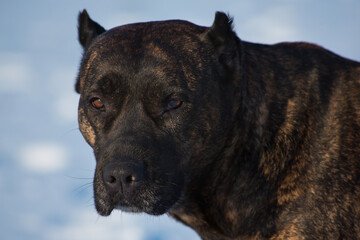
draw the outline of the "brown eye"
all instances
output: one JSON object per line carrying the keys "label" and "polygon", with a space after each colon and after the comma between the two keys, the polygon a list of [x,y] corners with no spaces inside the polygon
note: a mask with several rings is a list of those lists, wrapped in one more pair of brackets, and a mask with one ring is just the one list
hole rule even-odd
{"label": "brown eye", "polygon": [[178,108],[182,105],[182,101],[178,100],[172,100],[170,101],[169,101],[166,107],[166,111],[173,110]]}
{"label": "brown eye", "polygon": [[103,111],[107,110],[106,109],[105,106],[101,100],[100,98],[93,98],[91,101],[92,106],[97,109]]}

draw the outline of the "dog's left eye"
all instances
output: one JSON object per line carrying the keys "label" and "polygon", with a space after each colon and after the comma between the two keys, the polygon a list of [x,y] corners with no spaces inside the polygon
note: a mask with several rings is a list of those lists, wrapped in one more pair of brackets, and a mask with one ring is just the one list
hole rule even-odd
{"label": "dog's left eye", "polygon": [[169,101],[167,105],[165,110],[168,111],[173,110],[178,108],[182,105],[182,101],[178,100],[173,100]]}

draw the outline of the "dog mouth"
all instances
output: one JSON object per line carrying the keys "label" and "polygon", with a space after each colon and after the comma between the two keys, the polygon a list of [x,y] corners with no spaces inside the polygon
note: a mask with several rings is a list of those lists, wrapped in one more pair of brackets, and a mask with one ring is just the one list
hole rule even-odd
{"label": "dog mouth", "polygon": [[101,201],[99,201],[99,204],[96,204],[96,208],[98,213],[102,216],[110,216],[113,210],[118,210],[129,213],[141,213],[143,212],[140,208],[133,206],[121,204],[117,204],[113,205],[101,203]]}
{"label": "dog mouth", "polygon": [[174,191],[174,189],[166,188],[157,186],[153,184],[151,185],[143,186],[143,188],[138,190],[135,194],[128,193],[123,194],[123,193],[114,195],[107,192],[105,187],[98,186],[94,185],[95,195],[94,197],[95,201],[95,206],[98,213],[102,216],[109,216],[113,210],[120,210],[124,212],[131,213],[146,213],[152,215],[160,215],[164,214],[177,205],[179,201],[182,197],[182,191]]}
{"label": "dog mouth", "polygon": [[112,203],[111,201],[100,199],[97,196],[95,199],[95,204],[97,212],[102,216],[109,216],[113,210],[118,210],[129,213],[146,213],[152,215],[161,215],[165,213],[175,205],[178,201],[177,199],[173,204],[165,203],[161,199],[157,199],[149,201],[135,202],[131,204],[123,201],[119,201],[116,203]]}
{"label": "dog mouth", "polygon": [[114,202],[116,201],[110,199],[111,196],[106,195],[102,193],[100,196],[95,196],[95,206],[98,213],[102,216],[109,216],[112,212],[114,210],[120,210],[124,212],[133,213],[139,213],[143,212],[140,208],[129,204],[125,202]]}
{"label": "dog mouth", "polygon": [[124,212],[133,213],[140,213],[143,211],[139,209],[140,208],[128,206],[124,206],[118,205],[120,206],[116,206],[115,209],[120,210]]}
{"label": "dog mouth", "polygon": [[120,197],[119,194],[113,195],[107,193],[104,188],[100,187],[96,187],[95,183],[94,186],[94,190],[95,196],[94,196],[96,211],[102,216],[109,216],[112,212],[114,209],[120,210],[125,212],[138,213],[143,211],[138,207],[132,205],[124,201],[123,197]]}

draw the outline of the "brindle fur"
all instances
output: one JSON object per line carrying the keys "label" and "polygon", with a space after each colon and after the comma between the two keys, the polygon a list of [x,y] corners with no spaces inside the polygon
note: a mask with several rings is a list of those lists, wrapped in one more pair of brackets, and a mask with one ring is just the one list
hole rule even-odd
{"label": "brindle fur", "polygon": [[[204,239],[360,239],[360,63],[340,57],[318,46],[306,43],[283,43],[272,45],[255,44],[241,41],[232,30],[231,18],[222,13],[217,13],[212,28],[201,27],[185,21],[171,21],[140,23],[122,26],[107,31],[89,18],[85,10],[79,16],[79,39],[85,49],[75,89],[81,94],[79,106],[79,126],[86,140],[94,148],[97,164],[94,181],[95,203],[99,214],[108,216],[115,207],[135,212],[144,212],[155,215],[167,213],[192,228]],[[104,165],[123,161],[135,162],[144,165],[144,179],[134,193],[122,196],[109,194],[102,177]],[[169,95],[184,102],[181,107],[162,114]],[[106,112],[100,112],[90,106],[91,97],[100,97],[106,106]]]}

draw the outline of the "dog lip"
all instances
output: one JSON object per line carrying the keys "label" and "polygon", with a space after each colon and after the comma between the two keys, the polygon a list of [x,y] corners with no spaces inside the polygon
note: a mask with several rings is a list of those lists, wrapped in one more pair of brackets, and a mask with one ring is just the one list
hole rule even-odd
{"label": "dog lip", "polygon": [[120,211],[131,213],[138,213],[143,212],[140,207],[134,205],[130,203],[123,199],[112,205],[114,206],[113,209],[122,210]]}
{"label": "dog lip", "polygon": [[99,200],[95,202],[95,206],[97,211],[99,214],[99,215],[104,216],[109,216],[113,210],[114,208],[115,207],[110,204],[109,204],[102,200]]}
{"label": "dog lip", "polygon": [[98,209],[97,212],[102,216],[109,216],[112,212],[114,208],[111,207],[110,209],[110,207],[108,208],[104,209],[106,208]]}
{"label": "dog lip", "polygon": [[117,205],[115,208],[124,212],[133,213],[137,213],[144,212],[142,211],[138,208],[137,207],[127,206]]}

